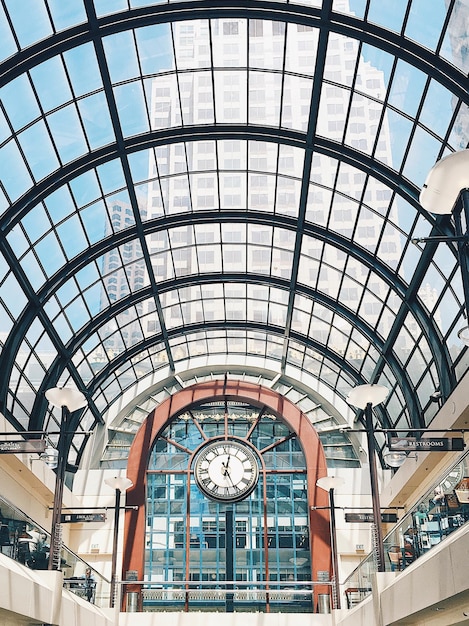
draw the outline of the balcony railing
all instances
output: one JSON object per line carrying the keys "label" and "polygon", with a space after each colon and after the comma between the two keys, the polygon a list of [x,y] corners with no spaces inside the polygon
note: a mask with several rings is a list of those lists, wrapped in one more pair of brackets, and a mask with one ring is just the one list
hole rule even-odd
{"label": "balcony railing", "polygon": [[[50,534],[10,502],[0,496],[0,552],[31,569],[38,570],[48,570],[49,560]],[[86,562],[63,545],[60,557],[60,567],[64,575],[64,586],[79,595],[100,606],[109,606],[110,582],[95,570]],[[90,586],[85,579],[86,568],[91,568],[94,589],[90,595]]]}
{"label": "balcony railing", "polygon": [[[449,535],[469,521],[469,478],[463,478],[453,490],[445,492],[441,487],[445,482],[445,478],[433,487],[399,522],[384,539],[384,552],[386,560],[386,571],[394,571],[399,572],[403,570],[442,541]],[[373,553],[367,556],[345,581],[343,587],[346,597],[348,607],[360,602],[371,593],[371,575],[377,571],[377,564]],[[463,466],[467,468],[467,456]]]}

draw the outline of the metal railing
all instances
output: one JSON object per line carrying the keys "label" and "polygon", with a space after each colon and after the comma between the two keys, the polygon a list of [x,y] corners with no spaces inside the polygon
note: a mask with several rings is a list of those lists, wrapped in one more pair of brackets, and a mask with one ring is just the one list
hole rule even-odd
{"label": "metal railing", "polygon": [[[445,481],[446,476],[435,485],[425,495],[398,523],[383,539],[385,559],[385,570],[398,572],[402,571],[441,542],[454,531],[469,522],[469,479],[467,490],[463,489],[446,492],[442,490],[441,486]],[[353,605],[361,601],[371,593],[371,575],[378,571],[375,552],[367,556],[353,572],[347,577],[342,586],[344,590],[349,608]],[[465,487],[462,479],[460,487]],[[468,461],[466,455],[465,468]]]}
{"label": "metal railing", "polygon": [[252,581],[175,581],[171,582],[121,581],[120,584],[126,608],[128,612],[141,611],[147,612],[170,611],[194,611],[245,612],[281,612],[289,613],[300,612],[330,612],[332,592],[332,583],[319,581],[295,582],[285,581],[274,582]]}
{"label": "metal railing", "polygon": [[[48,570],[49,564],[50,534],[22,511],[4,498],[0,496],[0,552],[27,567],[34,570]],[[109,602],[110,582],[81,558],[66,547],[62,546],[58,568],[64,575],[64,586],[80,596],[100,606],[107,606]],[[85,582],[85,573],[87,568],[91,569],[94,586],[93,593],[89,595],[89,589]]]}

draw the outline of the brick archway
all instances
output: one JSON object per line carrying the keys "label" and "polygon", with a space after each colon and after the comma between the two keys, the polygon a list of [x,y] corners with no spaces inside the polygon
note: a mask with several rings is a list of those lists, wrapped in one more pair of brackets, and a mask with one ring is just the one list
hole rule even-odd
{"label": "brick archway", "polygon": [[127,509],[125,516],[123,567],[123,580],[127,571],[137,571],[138,580],[143,580],[144,570],[144,557],[146,478],[147,465],[152,447],[159,434],[172,418],[194,405],[216,399],[244,401],[256,407],[264,407],[283,420],[298,437],[303,449],[306,465],[308,489],[308,503],[310,530],[310,545],[313,581],[318,581],[318,572],[326,571],[331,574],[331,554],[328,504],[328,495],[324,490],[316,487],[317,479],[327,475],[327,467],[324,451],[316,431],[309,420],[293,403],[271,389],[241,381],[212,381],[191,386],[171,396],[150,413],[138,431],[130,450],[127,471],[127,475],[135,486],[127,491],[126,504],[134,509]]}

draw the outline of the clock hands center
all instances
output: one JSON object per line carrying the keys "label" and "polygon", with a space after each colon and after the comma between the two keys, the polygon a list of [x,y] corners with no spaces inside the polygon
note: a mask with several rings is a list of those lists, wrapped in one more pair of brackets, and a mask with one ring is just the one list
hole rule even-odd
{"label": "clock hands center", "polygon": [[230,469],[229,468],[229,464],[230,456],[229,454],[227,458],[226,465],[222,460],[222,470],[221,470],[223,475],[226,476],[228,475],[229,476]]}

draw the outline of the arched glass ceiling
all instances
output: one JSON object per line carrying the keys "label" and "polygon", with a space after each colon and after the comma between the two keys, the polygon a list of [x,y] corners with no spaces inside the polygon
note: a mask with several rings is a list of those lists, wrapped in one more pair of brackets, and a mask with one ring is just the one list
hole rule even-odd
{"label": "arched glass ceiling", "polygon": [[160,3],[95,0],[14,2],[0,1],[0,176],[0,373],[0,409],[18,429],[54,429],[43,391],[52,386],[74,385],[89,395],[89,408],[77,417],[73,458],[80,458],[90,430],[105,420],[109,408],[147,387],[149,396],[198,362],[199,375],[223,375],[223,370],[274,370],[280,378],[308,372],[340,402],[357,383],[384,383],[392,392],[377,416],[386,427],[428,426],[438,408],[429,397],[438,388],[446,398],[467,368],[467,353],[456,334],[464,322],[463,288],[453,244],[413,243],[414,238],[453,233],[452,219],[426,214],[417,199],[428,170],[444,155],[468,147],[467,3],[435,0],[430,17],[425,1],[415,0],[399,7],[387,1],[244,2],[243,7],[217,6],[205,1]]}

